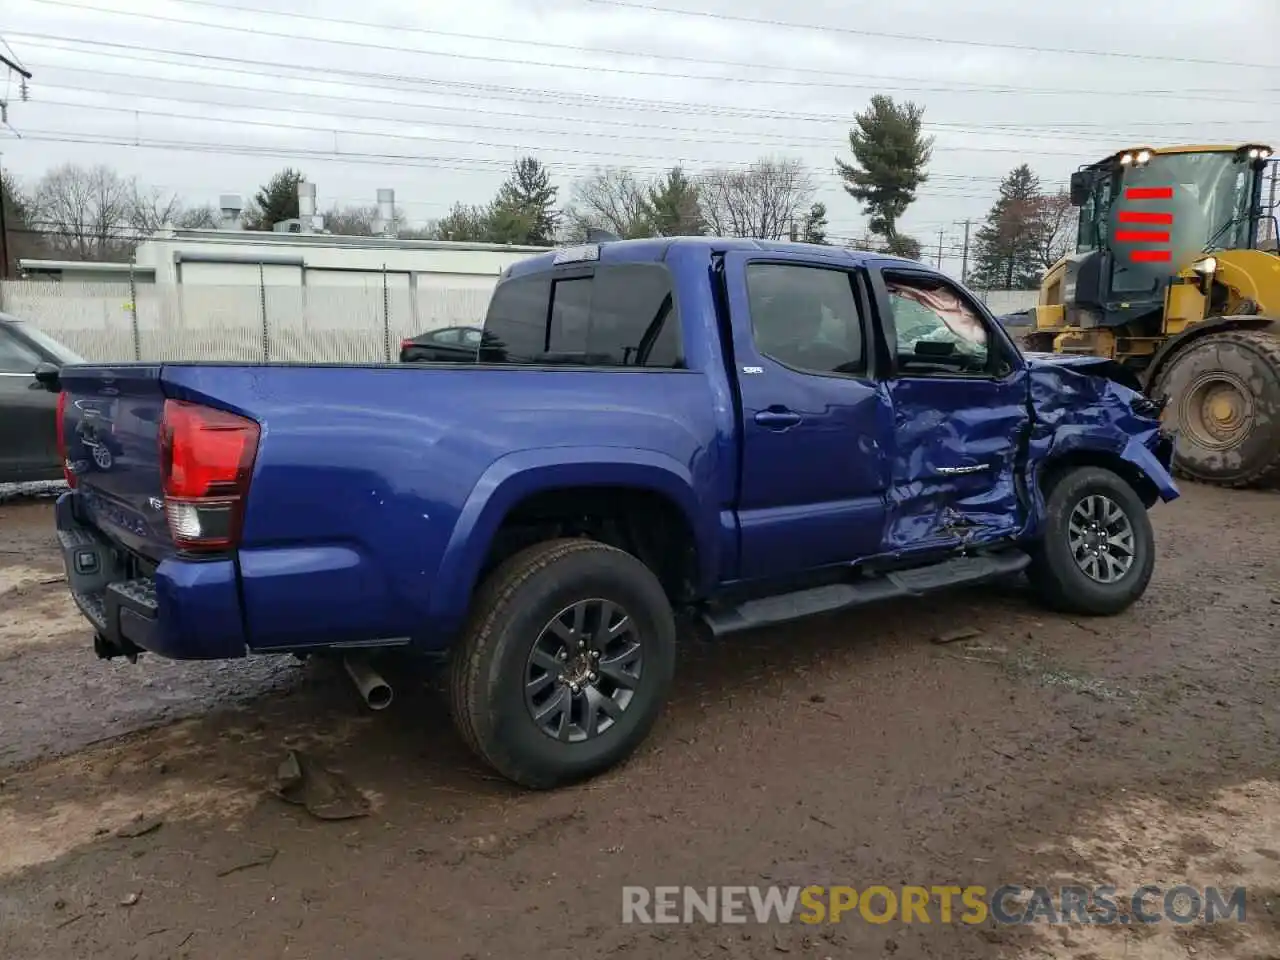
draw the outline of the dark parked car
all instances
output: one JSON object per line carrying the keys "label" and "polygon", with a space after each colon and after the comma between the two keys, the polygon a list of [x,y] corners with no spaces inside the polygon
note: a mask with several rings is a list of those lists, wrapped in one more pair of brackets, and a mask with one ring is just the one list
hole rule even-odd
{"label": "dark parked car", "polygon": [[401,340],[400,362],[504,362],[505,352],[492,335],[486,335],[482,328],[471,326],[453,326],[423,333],[413,338]]}
{"label": "dark parked car", "polygon": [[63,473],[56,435],[56,396],[41,387],[33,374],[42,363],[57,366],[85,361],[67,348],[14,316],[0,313],[0,482],[23,482],[62,479]]}

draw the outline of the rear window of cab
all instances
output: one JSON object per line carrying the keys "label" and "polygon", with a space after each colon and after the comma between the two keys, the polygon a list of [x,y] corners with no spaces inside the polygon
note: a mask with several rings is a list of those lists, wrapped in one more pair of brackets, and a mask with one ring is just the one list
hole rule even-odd
{"label": "rear window of cab", "polygon": [[554,271],[505,280],[496,287],[485,322],[484,362],[671,368],[683,367],[681,325],[670,274],[665,266],[651,262],[596,266],[559,275]]}

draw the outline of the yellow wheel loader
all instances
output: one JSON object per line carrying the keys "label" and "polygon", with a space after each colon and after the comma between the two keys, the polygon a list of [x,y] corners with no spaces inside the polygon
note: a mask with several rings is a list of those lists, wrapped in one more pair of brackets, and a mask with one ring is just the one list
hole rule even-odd
{"label": "yellow wheel loader", "polygon": [[1078,170],[1071,176],[1071,201],[1079,210],[1076,252],[1063,258],[1046,273],[1034,311],[1036,328],[1023,339],[1029,350],[1106,356],[1133,370],[1152,399],[1164,403],[1164,419],[1176,432],[1174,467],[1185,478],[1232,487],[1265,486],[1280,481],[1280,257],[1276,244],[1276,162],[1268,145],[1246,144],[1127,149]]}

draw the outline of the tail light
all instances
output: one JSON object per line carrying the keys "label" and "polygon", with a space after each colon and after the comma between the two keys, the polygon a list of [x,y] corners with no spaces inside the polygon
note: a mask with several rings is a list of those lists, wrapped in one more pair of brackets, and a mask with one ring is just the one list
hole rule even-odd
{"label": "tail light", "polygon": [[196,404],[171,399],[165,401],[160,431],[160,453],[166,517],[175,545],[189,551],[217,551],[235,547],[239,543],[244,505],[260,438],[260,426],[251,419]]}
{"label": "tail light", "polygon": [[402,339],[400,343],[400,347],[401,351],[407,350],[414,345],[413,340],[409,339]]}
{"label": "tail light", "polygon": [[69,465],[68,449],[66,441],[65,420],[65,411],[67,399],[67,391],[61,391],[58,396],[56,407],[56,438],[57,448],[62,464],[64,479],[68,486],[72,488],[76,487],[76,478]]}

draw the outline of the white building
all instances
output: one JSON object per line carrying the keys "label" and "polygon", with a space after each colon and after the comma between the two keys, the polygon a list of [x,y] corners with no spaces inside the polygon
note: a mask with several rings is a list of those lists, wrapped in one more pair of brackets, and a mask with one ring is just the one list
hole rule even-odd
{"label": "white building", "polygon": [[401,239],[395,236],[394,191],[379,189],[376,231],[382,235],[369,237],[335,235],[324,232],[323,218],[316,215],[315,184],[299,183],[299,219],[277,224],[275,232],[247,231],[238,228],[243,205],[238,196],[221,197],[223,229],[167,229],[138,245],[133,263],[81,263],[62,261],[22,260],[18,265],[28,279],[53,279],[71,283],[154,284],[161,286],[280,287],[361,287],[411,292],[423,288],[490,292],[505,266],[539,251],[543,248],[493,244]]}

